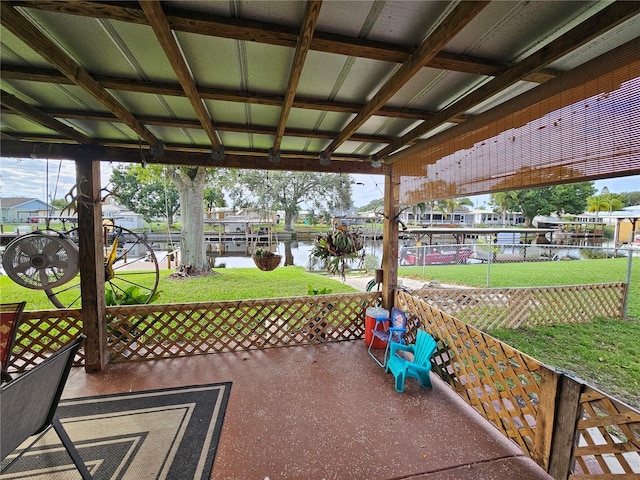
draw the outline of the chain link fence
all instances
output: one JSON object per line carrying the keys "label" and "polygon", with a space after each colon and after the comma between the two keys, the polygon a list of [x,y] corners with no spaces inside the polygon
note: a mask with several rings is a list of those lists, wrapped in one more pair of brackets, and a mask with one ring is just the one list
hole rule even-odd
{"label": "chain link fence", "polygon": [[[484,288],[537,287],[615,283],[623,282],[629,285],[629,297],[639,296],[640,292],[640,253],[638,249],[542,244],[453,244],[445,245],[401,246],[399,253],[399,276],[411,277],[425,281],[425,287],[451,286]],[[633,305],[630,315],[640,318],[640,306]]]}

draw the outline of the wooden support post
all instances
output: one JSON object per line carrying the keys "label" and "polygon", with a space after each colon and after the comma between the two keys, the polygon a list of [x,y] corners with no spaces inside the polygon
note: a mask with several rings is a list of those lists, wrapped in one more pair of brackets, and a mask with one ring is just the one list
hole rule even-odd
{"label": "wooden support post", "polygon": [[560,377],[559,393],[556,404],[556,409],[548,472],[555,480],[567,480],[573,465],[572,453],[574,446],[578,439],[576,433],[578,421],[582,413],[580,399],[583,385],[570,377],[564,375]]}
{"label": "wooden support post", "polygon": [[397,190],[392,177],[392,167],[388,167],[385,177],[384,206],[383,247],[382,268],[384,272],[381,294],[382,294],[384,308],[390,309],[393,305],[393,295],[394,291],[397,287],[398,261],[398,223],[395,218],[398,212]]}
{"label": "wooden support post", "polygon": [[537,408],[534,448],[532,450],[532,459],[546,471],[549,471],[549,461],[551,453],[551,446],[553,438],[557,399],[559,391],[559,381],[562,375],[548,368],[543,368],[538,371],[542,378],[541,380],[539,398],[539,404]]}
{"label": "wooden support post", "polygon": [[101,185],[99,160],[76,159],[77,209],[78,214],[79,260],[80,281],[82,304],[82,315],[84,332],[87,337],[85,344],[85,371],[100,371],[108,361],[108,354],[106,333],[105,279],[102,228],[101,199],[100,194]]}

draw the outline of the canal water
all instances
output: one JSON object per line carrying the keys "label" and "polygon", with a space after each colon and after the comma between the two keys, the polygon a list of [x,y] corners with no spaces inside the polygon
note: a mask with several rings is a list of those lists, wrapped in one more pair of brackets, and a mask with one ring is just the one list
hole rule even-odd
{"label": "canal water", "polygon": [[[251,268],[255,267],[251,254],[256,247],[253,242],[240,241],[206,242],[208,262],[216,267],[237,268]],[[283,260],[280,265],[292,265],[308,268],[310,254],[313,247],[313,241],[298,241],[292,240],[275,242],[268,249],[282,256]],[[365,255],[376,257],[375,262],[371,258],[367,263],[369,268],[379,268],[381,262],[383,248],[381,240],[368,240],[365,245]],[[559,255],[577,259],[582,256],[577,248],[550,245],[545,247],[553,249]],[[522,246],[506,245],[501,245],[500,254],[516,254]],[[613,250],[606,245],[590,248],[607,252]],[[257,244],[258,248],[267,248],[266,244]],[[464,263],[476,263],[476,259],[470,259]],[[357,261],[349,268],[358,268]],[[160,251],[168,246],[164,245],[159,247]],[[473,244],[465,246],[473,248]],[[422,248],[432,248],[430,245]]]}
{"label": "canal water", "polygon": [[[210,261],[215,261],[215,268],[223,265],[228,268],[245,268],[256,267],[249,252],[251,251],[246,242],[223,242],[224,245],[217,244],[211,248],[207,242],[208,252],[207,254]],[[306,267],[309,262],[309,258],[313,245],[312,241],[282,241],[274,244],[271,250],[275,253],[283,256],[283,261],[280,265],[292,265]],[[379,265],[382,257],[382,241],[378,241],[370,240],[365,246],[365,254],[377,256]],[[218,253],[223,251],[224,248],[224,253]]]}

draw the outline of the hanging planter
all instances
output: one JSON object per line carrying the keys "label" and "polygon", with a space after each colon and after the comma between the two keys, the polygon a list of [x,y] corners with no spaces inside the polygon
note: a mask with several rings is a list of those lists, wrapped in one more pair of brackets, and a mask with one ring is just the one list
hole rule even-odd
{"label": "hanging planter", "polygon": [[252,257],[255,264],[260,270],[265,271],[269,271],[273,270],[278,267],[281,261],[282,257],[281,255],[278,255],[263,249],[257,249]]}
{"label": "hanging planter", "polygon": [[363,250],[364,245],[364,241],[361,235],[357,232],[341,228],[337,228],[317,237],[310,255],[317,261],[323,262],[328,272],[334,274],[339,274],[344,282],[346,269],[349,263],[359,259],[361,263],[364,256],[364,250],[361,255],[359,251]]}

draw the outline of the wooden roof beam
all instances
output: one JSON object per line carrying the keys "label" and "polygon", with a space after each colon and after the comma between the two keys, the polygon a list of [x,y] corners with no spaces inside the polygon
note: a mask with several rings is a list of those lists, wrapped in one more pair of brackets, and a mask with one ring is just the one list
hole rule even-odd
{"label": "wooden roof beam", "polygon": [[415,75],[420,69],[476,16],[488,5],[488,1],[462,1],[449,14],[423,42],[416,50],[378,91],[359,113],[351,121],[326,149],[324,153],[328,156],[353,135],[355,131],[359,128]]}
{"label": "wooden roof beam", "polygon": [[221,147],[220,142],[214,128],[208,112],[200,96],[185,59],[163,11],[161,4],[158,0],[147,0],[140,3],[144,12],[176,75],[182,87],[209,139],[215,151],[220,151]]}
{"label": "wooden roof beam", "polygon": [[[263,22],[209,15],[204,16],[199,12],[189,12],[175,10],[167,7],[164,11],[172,30],[287,47],[295,48],[299,32],[295,28]],[[394,63],[403,63],[415,50],[415,46],[399,45],[318,31],[316,31],[310,45],[311,50]],[[147,25],[148,21],[137,2],[111,2],[39,0],[35,2],[30,0],[13,2],[25,7],[74,15],[116,20]],[[511,64],[494,60],[438,51],[425,67],[480,75],[495,76],[504,72]],[[545,70],[533,75],[525,80],[540,83],[555,77],[555,71]]]}
{"label": "wooden roof beam", "polygon": [[[317,153],[301,154],[297,152],[282,152],[281,162],[275,164],[268,162],[268,152],[246,152],[229,150],[222,161],[213,160],[207,147],[197,148],[191,146],[189,150],[174,149],[172,145],[166,145],[163,156],[149,158],[149,162],[161,164],[226,168],[284,170],[285,171],[306,171],[354,174],[381,174],[380,169],[375,169],[363,158],[335,156],[336,161],[329,166],[321,166],[317,160]],[[25,157],[34,156],[43,158],[69,160],[89,158],[95,160],[134,163],[140,163],[140,153],[138,144],[122,145],[85,146],[76,144],[52,143],[43,142],[39,143],[17,141],[8,139],[3,141],[3,155],[14,157]]]}
{"label": "wooden roof beam", "polygon": [[[605,8],[597,15],[591,17],[524,59],[499,76],[489,82],[433,116],[404,135],[397,141],[378,152],[378,158],[384,158],[433,129],[447,122],[451,118],[460,114],[484,101],[530,74],[539,70],[550,63],[562,57],[640,12],[640,2],[615,2]],[[389,159],[388,163],[393,163],[393,159]]]}
{"label": "wooden roof beam", "polygon": [[[140,93],[186,97],[185,92],[179,84],[174,84],[144,81],[133,79],[94,75],[94,79],[100,82],[105,88]],[[250,92],[236,91],[199,86],[198,90],[202,99],[274,106],[281,106],[284,97],[278,95]],[[7,80],[11,79],[49,83],[72,84],[70,80],[56,70],[1,64],[0,69],[3,79]],[[297,96],[291,105],[295,108],[345,113],[351,114],[357,113],[363,108],[365,104],[342,102],[329,102],[320,99]],[[393,118],[400,118],[412,120],[425,120],[432,117],[435,112],[386,106],[377,111],[375,115]],[[456,123],[460,123],[466,120],[466,116],[461,115],[451,120]]]}
{"label": "wooden roof beam", "polygon": [[[116,122],[120,121],[110,112],[89,112],[77,110],[45,108],[42,112],[52,117],[74,120],[78,120],[102,122]],[[139,120],[146,125],[151,125],[178,128],[202,129],[202,126],[198,120],[155,116],[138,116]],[[253,134],[274,135],[274,127],[259,125],[249,125],[238,123],[216,123],[217,130]],[[329,140],[333,139],[339,132],[335,131],[313,130],[289,128],[286,131],[286,136],[308,138],[324,139]],[[365,143],[376,143],[389,144],[398,138],[386,135],[364,134],[356,134],[350,138],[355,141]],[[15,112],[9,109],[0,109],[0,114],[10,115]]]}
{"label": "wooden roof beam", "polygon": [[4,27],[50,63],[75,84],[81,87],[112,112],[147,142],[154,146],[159,143],[158,139],[148,130],[122,105],[79,65],[21,14],[16,9],[11,3],[4,1],[0,3],[0,21]]}
{"label": "wooden roof beam", "polygon": [[[60,158],[73,159],[73,156],[68,156],[71,151],[78,151],[71,149],[77,142],[50,135],[35,135],[31,133],[12,132],[8,140],[15,140],[15,142],[3,142],[3,155],[10,156],[22,156],[37,148],[43,152],[51,151],[58,152],[57,156],[52,153],[51,159]],[[85,146],[95,151],[106,148],[114,148],[121,149],[122,155],[131,155],[130,159],[122,161],[139,162],[141,157],[139,143],[132,140],[118,140],[105,139],[98,145]],[[165,153],[170,152],[174,155],[201,153],[205,154],[210,153],[210,147],[207,145],[177,144],[170,143],[165,145]],[[230,147],[226,153],[238,156],[254,156],[266,160],[270,153],[266,150],[250,150]],[[317,162],[319,152],[281,151],[282,158],[312,160]],[[336,154],[335,159],[338,161],[367,163],[368,156],[360,155]],[[167,157],[163,156],[154,158],[150,163],[168,163]],[[144,151],[143,155],[148,155],[150,151]]]}
{"label": "wooden roof beam", "polygon": [[0,104],[4,107],[8,108],[26,118],[45,127],[57,132],[65,137],[76,141],[81,144],[93,144],[94,140],[79,132],[49,115],[6,92],[0,90]]}

